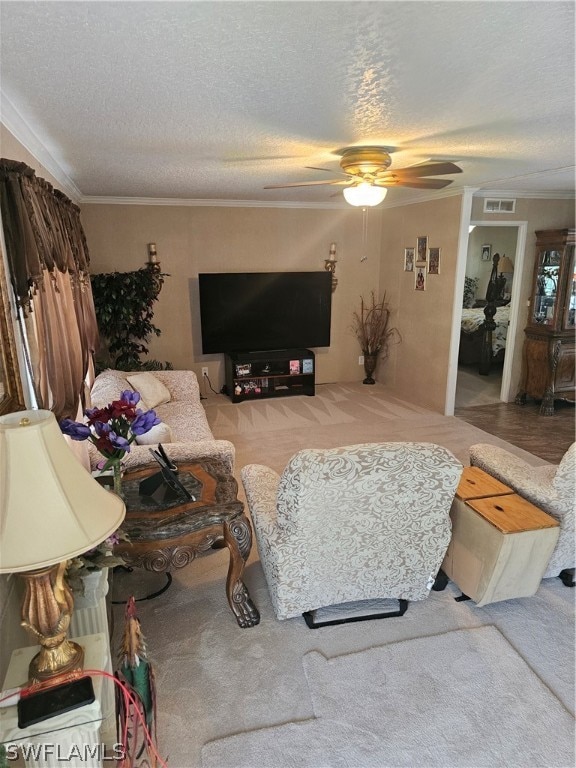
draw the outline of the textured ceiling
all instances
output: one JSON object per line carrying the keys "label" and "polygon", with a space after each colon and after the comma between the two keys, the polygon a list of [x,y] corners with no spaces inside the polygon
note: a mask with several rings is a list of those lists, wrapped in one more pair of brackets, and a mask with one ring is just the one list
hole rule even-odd
{"label": "textured ceiling", "polygon": [[[465,186],[522,192],[574,192],[574,2],[385,2],[90,2],[15,2],[0,2],[2,120],[19,138],[35,136],[83,196],[138,197],[334,204],[337,186],[264,191],[264,185],[329,178],[327,174],[304,168],[308,165],[339,169],[335,150],[351,144],[380,144],[394,149],[392,168],[433,160],[453,160],[464,170],[448,189]],[[417,190],[393,189],[384,203],[415,201],[431,195]]]}

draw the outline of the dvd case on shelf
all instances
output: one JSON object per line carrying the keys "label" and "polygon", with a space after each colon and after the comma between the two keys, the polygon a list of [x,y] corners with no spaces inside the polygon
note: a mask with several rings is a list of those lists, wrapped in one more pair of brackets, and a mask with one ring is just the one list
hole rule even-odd
{"label": "dvd case on shelf", "polygon": [[307,358],[302,360],[302,373],[305,374],[310,374],[314,373],[314,363],[313,359],[309,358]]}
{"label": "dvd case on shelf", "polygon": [[289,363],[289,371],[291,375],[299,374],[300,372],[300,360],[290,360]]}

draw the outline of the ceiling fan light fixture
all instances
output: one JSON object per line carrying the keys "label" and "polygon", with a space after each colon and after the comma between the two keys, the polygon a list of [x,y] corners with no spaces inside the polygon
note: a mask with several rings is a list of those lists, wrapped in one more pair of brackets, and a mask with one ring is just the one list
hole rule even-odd
{"label": "ceiling fan light fixture", "polygon": [[366,206],[371,207],[378,205],[385,199],[387,192],[387,188],[373,186],[365,181],[357,185],[345,188],[343,192],[346,202],[354,206],[362,207]]}

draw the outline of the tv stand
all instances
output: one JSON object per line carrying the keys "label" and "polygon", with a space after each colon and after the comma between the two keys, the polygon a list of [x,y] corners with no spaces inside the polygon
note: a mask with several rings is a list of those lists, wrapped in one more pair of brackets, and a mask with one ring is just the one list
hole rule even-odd
{"label": "tv stand", "polygon": [[225,378],[227,394],[234,403],[250,400],[295,395],[313,396],[315,392],[315,355],[310,349],[289,349],[283,350],[252,352],[233,352],[225,354]]}

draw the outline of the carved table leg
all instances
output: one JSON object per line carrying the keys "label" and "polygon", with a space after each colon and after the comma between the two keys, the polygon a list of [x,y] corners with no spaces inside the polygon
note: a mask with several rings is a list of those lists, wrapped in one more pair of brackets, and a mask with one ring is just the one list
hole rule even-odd
{"label": "carved table leg", "polygon": [[252,537],[250,525],[246,517],[242,515],[224,523],[224,539],[230,553],[230,562],[226,585],[226,589],[228,601],[240,627],[245,628],[257,625],[260,620],[260,615],[253,603],[242,579],[245,563],[249,555],[252,543]]}
{"label": "carved table leg", "polygon": [[554,415],[555,385],[556,372],[561,348],[559,341],[549,346],[549,369],[548,380],[540,409],[540,415],[545,416],[550,416]]}
{"label": "carved table leg", "polygon": [[523,406],[527,404],[526,403],[527,396],[525,391],[522,390],[517,393],[515,400],[515,404]]}

